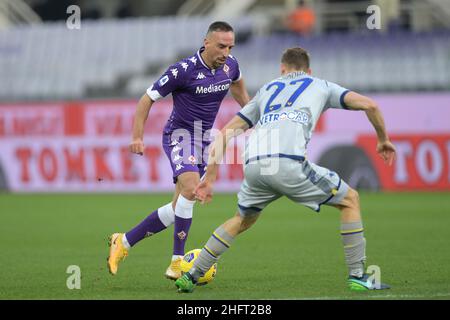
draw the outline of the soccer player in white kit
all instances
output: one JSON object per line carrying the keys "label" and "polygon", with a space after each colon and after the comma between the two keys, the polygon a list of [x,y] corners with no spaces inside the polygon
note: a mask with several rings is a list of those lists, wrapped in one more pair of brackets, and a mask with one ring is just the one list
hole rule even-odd
{"label": "soccer player in white kit", "polygon": [[218,167],[229,140],[250,128],[254,128],[247,142],[245,153],[244,180],[238,195],[238,213],[216,229],[202,250],[190,271],[176,281],[179,292],[193,292],[197,279],[207,271],[231,245],[235,237],[252,226],[268,204],[283,196],[319,212],[321,205],[332,205],[341,211],[341,232],[346,262],[349,271],[348,286],[352,290],[388,289],[388,285],[377,283],[364,271],[366,241],[360,211],[358,193],[341,180],[338,174],[309,162],[306,158],[306,148],[320,115],[329,108],[356,110],[364,110],[378,137],[377,152],[390,166],[395,157],[395,147],[390,141],[386,131],[382,114],[372,99],[348,90],[334,83],[319,79],[311,76],[308,53],[303,48],[290,48],[285,51],[281,60],[281,77],[273,80],[262,87],[251,101],[225,126],[215,140],[211,150],[205,177],[195,190],[196,197],[203,203],[208,202],[212,199],[212,188],[217,176]]}

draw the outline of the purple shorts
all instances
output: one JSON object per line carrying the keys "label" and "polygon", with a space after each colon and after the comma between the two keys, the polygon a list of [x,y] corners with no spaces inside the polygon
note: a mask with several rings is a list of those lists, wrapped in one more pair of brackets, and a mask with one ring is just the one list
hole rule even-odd
{"label": "purple shorts", "polygon": [[173,173],[173,179],[174,185],[177,181],[177,177],[184,172],[198,172],[200,177],[202,177],[205,171],[207,156],[205,151],[210,143],[208,142],[195,142],[190,139],[183,140],[182,138],[171,140],[171,134],[163,134],[162,145],[171,165]]}

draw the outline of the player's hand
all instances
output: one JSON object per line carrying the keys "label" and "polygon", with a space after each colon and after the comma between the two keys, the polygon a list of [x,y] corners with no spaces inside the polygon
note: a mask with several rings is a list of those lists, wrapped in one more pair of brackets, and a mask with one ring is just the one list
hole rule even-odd
{"label": "player's hand", "polygon": [[141,155],[143,155],[144,151],[144,145],[142,139],[135,139],[129,144],[129,148],[130,152]]}
{"label": "player's hand", "polygon": [[209,182],[205,180],[202,180],[197,186],[194,191],[194,194],[197,200],[198,200],[202,203],[201,204],[209,203],[212,199],[213,192],[212,191],[212,183]]}
{"label": "player's hand", "polygon": [[384,160],[385,164],[392,165],[394,158],[395,160],[396,154],[396,150],[394,144],[393,145],[390,141],[386,141],[384,142],[378,142],[377,145],[377,152],[381,157]]}

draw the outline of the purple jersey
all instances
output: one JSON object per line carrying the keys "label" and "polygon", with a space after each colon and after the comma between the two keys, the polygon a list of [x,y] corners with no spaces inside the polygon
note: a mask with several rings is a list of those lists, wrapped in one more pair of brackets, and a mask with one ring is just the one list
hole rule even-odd
{"label": "purple jersey", "polygon": [[[182,60],[171,66],[167,70],[147,91],[147,94],[154,102],[172,92],[174,106],[171,114],[165,126],[162,139],[163,148],[170,162],[175,184],[179,175],[185,172],[198,172],[202,177],[206,165],[207,157],[207,147],[210,142],[209,137],[203,134],[212,127],[221,103],[226,95],[232,82],[240,80],[240,72],[237,60],[230,55],[223,66],[213,70],[208,67],[202,59],[200,54],[205,48],[201,48],[194,56]],[[177,129],[183,129],[188,131],[190,138],[177,135]],[[196,138],[199,130],[202,135]]]}
{"label": "purple jersey", "polygon": [[167,70],[147,91],[148,95],[154,102],[172,92],[174,107],[165,127],[164,134],[169,134],[177,129],[185,129],[194,135],[194,121],[201,121],[202,131],[204,132],[212,128],[221,103],[229,90],[231,83],[240,79],[240,72],[238,62],[234,57],[230,55],[223,66],[213,70],[208,67],[201,57],[202,47],[195,55],[180,61],[169,67]]}

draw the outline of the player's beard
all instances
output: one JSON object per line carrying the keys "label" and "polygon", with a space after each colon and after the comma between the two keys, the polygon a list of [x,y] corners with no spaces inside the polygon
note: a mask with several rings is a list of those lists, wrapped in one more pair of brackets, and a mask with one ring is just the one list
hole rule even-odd
{"label": "player's beard", "polygon": [[218,60],[217,58],[214,64],[216,65],[214,66],[215,68],[216,69],[224,65],[226,61],[226,58],[225,60],[221,60],[219,57]]}

